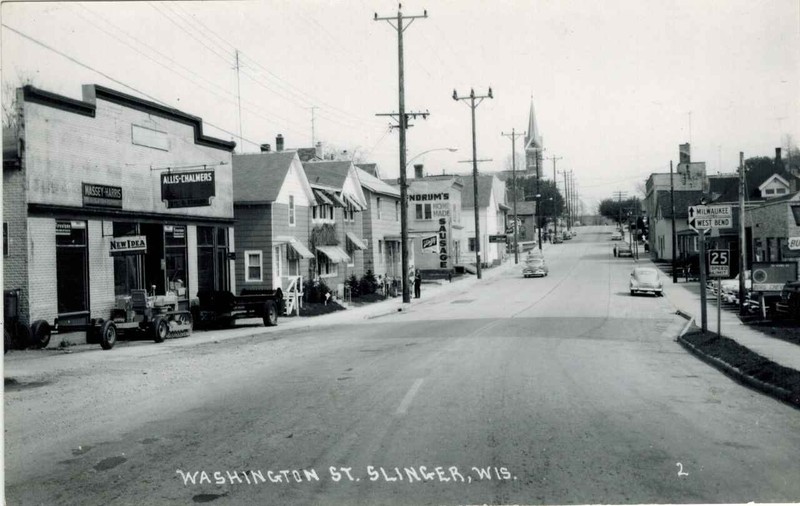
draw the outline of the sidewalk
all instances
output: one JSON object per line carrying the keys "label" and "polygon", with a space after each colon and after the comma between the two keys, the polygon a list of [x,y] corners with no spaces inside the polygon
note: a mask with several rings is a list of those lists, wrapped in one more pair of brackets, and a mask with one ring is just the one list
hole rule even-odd
{"label": "sidewalk", "polygon": [[[800,346],[779,339],[767,337],[762,333],[741,322],[735,312],[722,307],[721,318],[721,332],[717,332],[717,312],[716,299],[710,294],[707,299],[707,329],[734,340],[741,345],[778,364],[795,370],[800,371]],[[700,287],[698,282],[684,282],[672,283],[671,277],[664,275],[664,291],[665,295],[675,308],[686,314],[694,317],[696,325],[700,326]],[[653,263],[648,259],[639,259],[643,263]]]}
{"label": "sidewalk", "polygon": [[[277,327],[263,327],[260,318],[253,318],[237,320],[237,324],[230,328],[198,331],[193,333],[188,339],[174,339],[165,341],[164,345],[169,347],[220,341],[260,333],[268,333],[299,329],[307,330],[316,327],[360,322],[367,323],[372,319],[400,312],[405,313],[413,312],[414,307],[448,294],[466,291],[481,281],[492,279],[511,269],[522,267],[514,264],[514,255],[509,255],[504,262],[496,266],[482,269],[482,280],[471,274],[466,274],[450,282],[438,283],[423,283],[420,300],[412,298],[410,303],[404,304],[401,297],[392,298],[358,307],[351,307],[344,310],[318,316],[280,317]],[[99,344],[86,344],[84,332],[63,335],[53,334],[49,345],[46,350],[15,350],[5,356],[5,361],[23,361],[34,360],[38,357],[50,357],[56,354],[101,351]],[[66,348],[60,348],[61,337],[67,337],[74,344]],[[134,345],[153,345],[152,340],[130,341]],[[524,261],[526,253],[520,253],[520,262]],[[550,245],[545,243],[542,250],[547,251]],[[119,346],[112,351],[121,351]]]}

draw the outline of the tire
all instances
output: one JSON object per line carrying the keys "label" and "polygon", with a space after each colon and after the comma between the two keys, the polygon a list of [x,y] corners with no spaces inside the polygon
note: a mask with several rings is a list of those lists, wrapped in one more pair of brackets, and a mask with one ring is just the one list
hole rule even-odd
{"label": "tire", "polygon": [[16,348],[21,349],[26,349],[32,345],[31,331],[30,327],[18,321],[14,323],[13,330],[13,341]]}
{"label": "tire", "polygon": [[36,320],[31,326],[31,333],[33,346],[37,348],[46,348],[50,342],[51,336],[51,328],[48,322],[43,320]]}
{"label": "tire", "polygon": [[278,313],[276,305],[274,301],[267,301],[265,304],[263,319],[264,326],[270,327],[271,326],[276,326],[278,321]]}
{"label": "tire", "polygon": [[157,343],[161,343],[167,338],[169,331],[169,326],[165,318],[161,316],[158,316],[153,320],[151,329],[152,333],[153,340]]}
{"label": "tire", "polygon": [[630,295],[633,296],[635,295],[635,291],[634,290],[630,290]]}
{"label": "tire", "polygon": [[111,321],[105,321],[100,325],[99,332],[99,336],[100,344],[103,350],[109,350],[113,348],[117,340],[117,330],[115,324]]}

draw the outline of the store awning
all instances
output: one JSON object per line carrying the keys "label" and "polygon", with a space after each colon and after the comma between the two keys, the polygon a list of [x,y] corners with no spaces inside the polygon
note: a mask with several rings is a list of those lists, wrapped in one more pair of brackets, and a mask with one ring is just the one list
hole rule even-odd
{"label": "store awning", "polygon": [[367,245],[359,238],[351,232],[346,232],[347,239],[354,245],[356,249],[365,250],[367,249]]}
{"label": "store awning", "polygon": [[304,245],[299,240],[294,237],[290,236],[276,236],[273,242],[276,244],[287,244],[294,249],[297,254],[306,259],[314,258],[314,254]]}
{"label": "store awning", "polygon": [[324,254],[331,262],[338,263],[345,262],[350,263],[350,256],[343,250],[337,246],[317,246],[316,250]]}

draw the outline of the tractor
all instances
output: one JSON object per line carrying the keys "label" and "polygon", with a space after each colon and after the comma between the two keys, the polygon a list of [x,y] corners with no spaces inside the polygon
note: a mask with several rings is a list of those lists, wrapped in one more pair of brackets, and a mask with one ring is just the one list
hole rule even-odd
{"label": "tractor", "polygon": [[112,310],[110,320],[95,319],[90,322],[90,331],[93,335],[94,340],[98,341],[104,350],[112,349],[116,341],[118,332],[123,334],[130,332],[148,335],[157,343],[163,342],[167,338],[184,337],[191,334],[193,326],[193,320],[190,311],[178,310],[178,299],[175,293],[169,292],[165,295],[148,295],[145,289],[133,289],[129,296],[117,296],[115,306]]}

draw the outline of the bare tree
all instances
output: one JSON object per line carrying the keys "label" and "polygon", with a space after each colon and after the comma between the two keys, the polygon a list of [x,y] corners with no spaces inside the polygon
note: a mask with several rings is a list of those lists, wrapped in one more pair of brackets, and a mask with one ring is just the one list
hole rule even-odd
{"label": "bare tree", "polygon": [[3,129],[11,129],[16,130],[18,126],[19,112],[17,101],[17,89],[29,85],[34,85],[34,80],[32,76],[26,75],[21,75],[16,85],[10,81],[4,81],[2,84],[2,96],[0,100],[2,103],[2,125]]}

